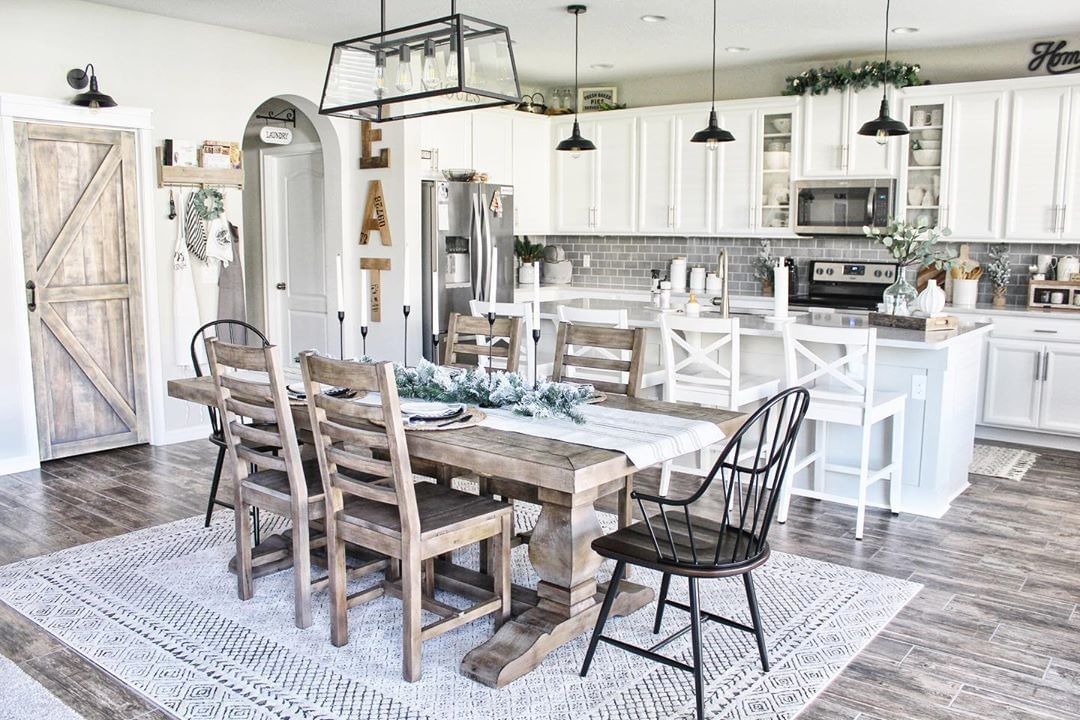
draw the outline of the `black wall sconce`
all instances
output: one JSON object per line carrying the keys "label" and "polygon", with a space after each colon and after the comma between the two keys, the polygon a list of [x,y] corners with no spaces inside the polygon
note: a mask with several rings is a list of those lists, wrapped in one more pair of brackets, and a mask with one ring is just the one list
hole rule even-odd
{"label": "black wall sconce", "polygon": [[76,90],[87,90],[76,95],[71,102],[75,105],[87,107],[92,110],[117,106],[116,101],[110,96],[100,92],[93,64],[88,64],[84,69],[74,68],[67,73],[67,81],[70,87]]}

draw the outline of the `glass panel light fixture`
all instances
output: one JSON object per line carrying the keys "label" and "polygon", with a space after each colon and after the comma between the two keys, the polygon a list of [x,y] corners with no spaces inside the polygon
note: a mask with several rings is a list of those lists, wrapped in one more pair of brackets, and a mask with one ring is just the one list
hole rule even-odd
{"label": "glass panel light fixture", "polygon": [[320,106],[320,114],[378,122],[512,104],[520,100],[521,93],[508,27],[458,13],[456,0],[451,0],[451,12],[448,16],[390,30],[386,30],[386,1],[382,0],[380,32],[335,43],[332,48]]}
{"label": "glass panel light fixture", "polygon": [[[859,129],[858,134],[866,136],[874,136],[878,144],[885,145],[889,137],[907,135],[910,131],[904,123],[889,116],[889,105],[887,97],[887,82],[882,78],[883,93],[879,111],[879,116],[873,120],[867,122]],[[886,0],[885,25],[885,66],[887,70],[888,56],[889,19],[891,0]]]}
{"label": "glass panel light fixture", "polygon": [[715,108],[716,86],[716,58],[717,40],[716,36],[717,18],[717,0],[713,0],[712,33],[712,84],[711,99],[712,103],[707,127],[695,133],[691,138],[691,142],[698,143],[705,143],[707,150],[715,151],[720,142],[732,142],[736,138],[728,131],[719,127]]}
{"label": "glass panel light fixture", "polygon": [[[578,108],[575,102],[575,112],[571,135],[557,144],[556,151],[570,152],[574,158],[579,157],[580,153],[586,151],[594,151],[596,147],[594,143],[581,135],[578,117]],[[575,17],[575,44],[574,67],[575,71],[574,96],[577,99],[579,82],[578,75],[579,31],[579,19],[581,14],[585,13],[587,9],[585,5],[569,5],[566,10]]]}

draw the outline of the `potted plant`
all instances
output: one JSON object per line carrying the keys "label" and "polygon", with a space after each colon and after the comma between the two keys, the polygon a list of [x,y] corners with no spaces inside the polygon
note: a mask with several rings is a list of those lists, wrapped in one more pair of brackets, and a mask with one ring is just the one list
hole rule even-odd
{"label": "potted plant", "polygon": [[521,263],[518,273],[518,285],[530,285],[535,282],[536,274],[540,272],[540,262],[543,255],[544,247],[542,243],[532,243],[527,236],[521,236],[515,240],[515,255]]}
{"label": "potted plant", "polygon": [[985,271],[993,286],[993,305],[1000,307],[1006,306],[1006,299],[1007,289],[1011,281],[1010,255],[1006,244],[1002,243],[990,247],[989,254],[992,261]]}
{"label": "potted plant", "polygon": [[776,258],[771,255],[771,244],[769,240],[762,240],[759,247],[758,254],[753,262],[754,275],[758,278],[762,285],[762,293],[766,296],[773,296],[773,291],[774,269],[776,266]]}
{"label": "potted plant", "polygon": [[918,268],[931,267],[938,269],[948,269],[958,256],[950,249],[936,247],[940,239],[952,233],[948,228],[929,228],[925,222],[911,223],[905,220],[893,218],[884,230],[863,226],[864,235],[880,242],[899,265],[898,279],[883,292],[883,300],[886,314],[911,315],[917,295],[916,289],[908,279],[907,275],[912,265]]}

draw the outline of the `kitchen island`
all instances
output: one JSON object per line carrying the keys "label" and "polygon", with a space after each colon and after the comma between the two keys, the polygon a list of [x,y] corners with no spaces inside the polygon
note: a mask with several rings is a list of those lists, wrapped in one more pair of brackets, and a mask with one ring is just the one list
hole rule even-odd
{"label": "kitchen island", "polygon": [[[951,501],[968,486],[967,477],[973,450],[983,368],[984,346],[993,324],[963,320],[957,330],[930,333],[879,327],[875,389],[907,394],[904,441],[903,511],[938,518],[948,511]],[[754,374],[783,378],[782,327],[764,319],[771,304],[768,298],[734,299],[732,317],[739,319],[743,368],[752,367]],[[648,365],[660,365],[659,324],[660,310],[649,302],[647,293],[593,291],[584,297],[569,288],[561,298],[554,297],[541,304],[541,320],[556,321],[558,304],[597,309],[626,308],[631,326],[647,328]],[[792,310],[793,322],[834,327],[868,327],[867,314]],[[858,446],[858,429],[830,425],[828,442],[831,462],[853,465]],[[847,475],[827,473],[825,491],[854,500],[858,493],[855,480]],[[874,427],[871,468],[882,466],[890,448],[887,422]],[[870,506],[887,507],[887,483],[878,483],[870,488],[868,499]],[[810,487],[805,473],[794,479],[794,488]],[[807,447],[812,432],[808,430],[800,442]],[[719,317],[703,306],[702,317]],[[551,336],[550,325],[545,325],[545,335]],[[522,292],[518,301],[531,299]]]}

